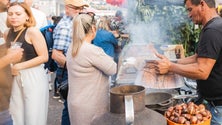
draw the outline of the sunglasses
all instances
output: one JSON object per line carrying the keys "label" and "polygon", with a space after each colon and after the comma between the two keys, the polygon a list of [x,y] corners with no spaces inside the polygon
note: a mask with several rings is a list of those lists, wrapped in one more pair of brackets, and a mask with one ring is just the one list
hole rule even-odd
{"label": "sunglasses", "polygon": [[81,12],[78,14],[86,14],[92,16],[90,17],[94,17],[96,14],[92,12]]}
{"label": "sunglasses", "polygon": [[90,23],[94,23],[95,21],[95,16],[96,14],[92,12],[81,12],[78,14],[86,14],[92,17],[92,22]]}

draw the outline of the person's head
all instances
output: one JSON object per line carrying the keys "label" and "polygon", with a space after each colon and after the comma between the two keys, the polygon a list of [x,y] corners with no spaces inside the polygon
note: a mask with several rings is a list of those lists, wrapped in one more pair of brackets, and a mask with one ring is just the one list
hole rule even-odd
{"label": "person's head", "polygon": [[222,8],[219,12],[220,17],[222,17]]}
{"label": "person's head", "polygon": [[117,19],[118,20],[122,20],[123,18],[123,12],[121,10],[117,10],[115,14],[115,16]]}
{"label": "person's head", "polygon": [[123,14],[122,11],[118,10],[117,10],[115,14],[115,17],[122,18],[123,18]]}
{"label": "person's head", "polygon": [[2,12],[7,11],[7,7],[9,3],[9,0],[1,0],[0,3],[0,12]]}
{"label": "person's head", "polygon": [[98,27],[96,28],[101,29],[102,29],[110,31],[110,26],[109,28],[110,23],[109,18],[106,16],[102,16],[100,19],[99,24],[98,22]]}
{"label": "person's head", "polygon": [[87,14],[80,14],[76,16],[75,17],[73,20],[73,33],[72,37],[73,37],[72,51],[72,55],[73,57],[77,55],[78,51],[82,44],[86,39],[91,41],[92,40],[95,38],[96,32],[96,22],[94,18],[94,16],[91,16]]}
{"label": "person's head", "polygon": [[216,2],[215,4],[215,0],[184,0],[185,5],[187,1],[189,1],[194,5],[198,6],[200,3],[204,1],[205,3],[206,1],[206,3],[209,7],[210,8],[215,8]]}
{"label": "person's head", "polygon": [[53,21],[54,26],[55,25],[57,25],[60,20],[61,20],[62,16],[53,16],[51,17]]}
{"label": "person's head", "polygon": [[184,0],[185,5],[188,11],[189,16],[195,24],[199,24],[201,25],[206,21],[207,15],[208,17],[211,13],[212,12],[216,11],[215,4],[215,0]]}
{"label": "person's head", "polygon": [[31,7],[33,3],[33,0],[24,0],[24,1],[27,5]]}
{"label": "person's head", "polygon": [[9,28],[24,26],[27,27],[35,26],[36,24],[36,22],[34,18],[30,8],[26,3],[22,2],[13,2],[12,4],[11,2],[8,8],[7,15],[7,19],[6,23]]}
{"label": "person's head", "polygon": [[64,0],[65,4],[65,7],[66,15],[73,17],[77,15],[78,15],[78,13],[82,11],[84,8],[84,7],[88,7],[88,4],[84,3],[84,1],[82,0]]}
{"label": "person's head", "polygon": [[10,3],[17,2],[24,2],[30,7],[31,7],[34,1],[35,0],[10,0]]}

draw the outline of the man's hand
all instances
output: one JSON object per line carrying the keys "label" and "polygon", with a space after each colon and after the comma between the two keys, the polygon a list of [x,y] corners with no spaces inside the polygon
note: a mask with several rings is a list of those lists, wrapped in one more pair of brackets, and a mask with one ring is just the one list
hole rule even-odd
{"label": "man's hand", "polygon": [[154,63],[155,70],[157,74],[165,74],[169,72],[169,69],[171,65],[171,63],[168,58],[167,58],[163,55],[156,53],[156,55],[159,59],[160,57],[160,60],[156,60],[152,63]]}
{"label": "man's hand", "polygon": [[64,54],[63,55],[63,51],[59,50],[53,49],[52,54],[52,59],[53,59],[62,67],[64,67],[66,60],[66,58]]}

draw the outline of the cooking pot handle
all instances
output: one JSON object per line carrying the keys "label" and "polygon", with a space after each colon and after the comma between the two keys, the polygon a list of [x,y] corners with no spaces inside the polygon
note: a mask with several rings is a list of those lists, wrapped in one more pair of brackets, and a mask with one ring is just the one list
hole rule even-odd
{"label": "cooking pot handle", "polygon": [[166,101],[161,103],[158,103],[158,105],[162,106],[166,106],[172,104],[172,99],[170,99]]}
{"label": "cooking pot handle", "polygon": [[134,121],[134,110],[133,99],[132,95],[126,95],[125,97],[124,95],[125,103],[125,115],[126,125],[133,125]]}
{"label": "cooking pot handle", "polygon": [[179,99],[192,98],[197,98],[199,96],[196,94],[188,94],[186,95],[177,95],[173,96],[173,99]]}

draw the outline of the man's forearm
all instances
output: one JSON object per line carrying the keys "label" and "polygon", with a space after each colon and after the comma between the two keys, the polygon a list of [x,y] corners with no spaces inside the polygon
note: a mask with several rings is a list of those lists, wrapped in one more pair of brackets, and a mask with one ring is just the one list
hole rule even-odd
{"label": "man's forearm", "polygon": [[177,60],[178,65],[179,64],[191,64],[196,62],[197,61],[196,58],[197,60],[197,55],[195,53],[195,55],[184,58],[180,59]]}
{"label": "man's forearm", "polygon": [[59,67],[64,67],[66,60],[66,58],[62,51],[57,50],[53,50],[52,56],[52,60],[53,59],[61,66]]}

